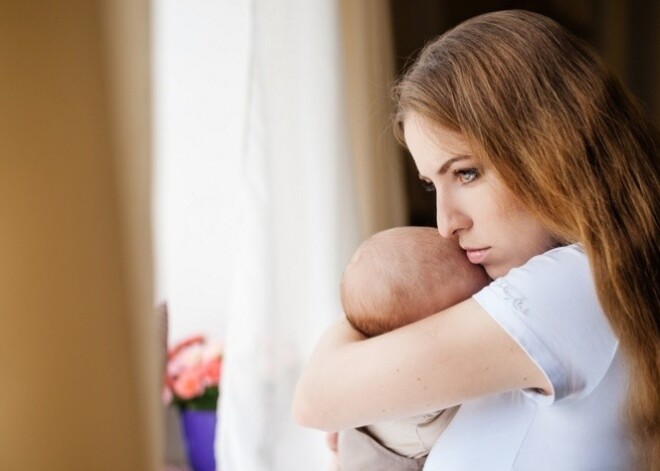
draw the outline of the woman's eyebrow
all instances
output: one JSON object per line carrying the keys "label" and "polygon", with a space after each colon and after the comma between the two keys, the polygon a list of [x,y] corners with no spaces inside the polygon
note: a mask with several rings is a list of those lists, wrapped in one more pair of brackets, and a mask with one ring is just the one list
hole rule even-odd
{"label": "woman's eyebrow", "polygon": [[442,175],[446,173],[451,165],[456,162],[462,160],[469,159],[473,156],[467,155],[458,155],[456,156],[451,158],[444,162],[444,163],[439,169],[437,173],[438,175]]}

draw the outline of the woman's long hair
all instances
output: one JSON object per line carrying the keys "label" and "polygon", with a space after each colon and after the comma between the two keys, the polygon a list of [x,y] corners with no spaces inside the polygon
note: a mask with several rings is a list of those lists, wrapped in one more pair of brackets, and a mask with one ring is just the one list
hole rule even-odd
{"label": "woman's long hair", "polygon": [[660,187],[657,131],[642,109],[587,45],[576,38],[554,21],[538,14],[516,10],[485,14],[462,23],[428,45],[395,87],[395,134],[402,143],[405,115],[414,112],[437,124],[464,134],[476,155],[497,172],[511,191],[548,229],[567,242],[582,242],[590,261],[599,299],[625,354],[630,370],[629,421],[642,465],[650,469],[660,461],[660,281],[658,275],[660,260]]}

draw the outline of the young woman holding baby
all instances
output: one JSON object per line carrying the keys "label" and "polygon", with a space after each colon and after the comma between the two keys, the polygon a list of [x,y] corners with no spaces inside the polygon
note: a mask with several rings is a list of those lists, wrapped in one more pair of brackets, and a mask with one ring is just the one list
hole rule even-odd
{"label": "young woman holding baby", "polygon": [[486,14],[467,21],[430,43],[396,87],[395,130],[412,154],[424,185],[436,191],[438,229],[441,237],[457,239],[471,263],[482,265],[494,281],[469,299],[430,317],[368,340],[342,318],[324,334],[299,381],[294,406],[299,423],[330,432],[390,419],[432,412],[461,404],[460,409],[430,452],[424,470],[593,470],[653,469],[660,461],[660,280],[658,136],[649,118],[589,48],[549,18],[521,10]]}

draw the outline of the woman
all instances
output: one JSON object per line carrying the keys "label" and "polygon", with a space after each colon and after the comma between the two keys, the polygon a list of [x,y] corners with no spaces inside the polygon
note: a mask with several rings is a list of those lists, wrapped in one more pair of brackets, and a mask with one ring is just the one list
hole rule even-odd
{"label": "woman", "polygon": [[660,186],[656,130],[634,101],[587,46],[547,17],[519,10],[485,14],[467,21],[430,43],[396,88],[395,131],[411,152],[424,185],[436,191],[438,229],[441,236],[457,238],[472,263],[481,264],[495,281],[469,299],[431,317],[379,337],[364,339],[342,318],[323,335],[298,384],[294,405],[298,422],[330,432],[464,404],[430,453],[425,469],[477,470],[517,469],[521,470],[652,469],[660,460],[660,401],[659,394],[660,284],[657,275]]}

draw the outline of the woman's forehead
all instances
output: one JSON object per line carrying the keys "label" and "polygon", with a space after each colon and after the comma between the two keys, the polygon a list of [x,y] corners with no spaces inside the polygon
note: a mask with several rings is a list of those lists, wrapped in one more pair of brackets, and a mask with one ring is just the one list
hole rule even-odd
{"label": "woman's forehead", "polygon": [[465,155],[473,153],[467,138],[459,132],[450,129],[432,121],[416,113],[412,113],[405,118],[404,123],[404,136],[409,149],[413,152],[412,146],[418,151],[427,152],[440,152],[444,154],[457,155]]}

